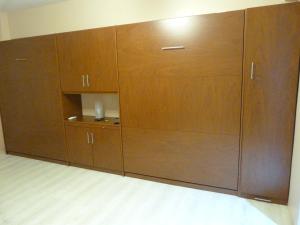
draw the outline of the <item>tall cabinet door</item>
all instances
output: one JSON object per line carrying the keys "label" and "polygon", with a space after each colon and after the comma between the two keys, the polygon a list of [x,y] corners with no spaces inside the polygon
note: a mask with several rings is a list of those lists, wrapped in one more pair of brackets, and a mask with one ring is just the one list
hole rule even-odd
{"label": "tall cabinet door", "polygon": [[9,152],[22,153],[50,158],[50,159],[65,160],[65,147],[60,88],[55,41],[55,36],[45,36],[43,37],[29,38],[3,42],[0,45],[1,56],[0,63],[0,102],[6,149]]}
{"label": "tall cabinet door", "polygon": [[118,91],[118,80],[116,62],[116,37],[115,28],[99,28],[101,29],[96,29],[81,31],[60,34],[57,36],[58,50],[62,87],[63,91],[68,92],[114,92]]}
{"label": "tall cabinet door", "polygon": [[286,203],[288,199],[290,172],[293,143],[296,103],[299,69],[300,31],[300,3],[290,4],[249,9],[246,12],[245,52],[244,75],[243,110],[242,158],[241,175],[241,184],[240,189],[243,194],[274,201]]}
{"label": "tall cabinet door", "polygon": [[244,11],[232,12],[181,18],[121,26],[117,28],[118,52],[122,125],[122,130],[125,172],[192,183],[237,190],[238,176],[239,144],[241,95]]}

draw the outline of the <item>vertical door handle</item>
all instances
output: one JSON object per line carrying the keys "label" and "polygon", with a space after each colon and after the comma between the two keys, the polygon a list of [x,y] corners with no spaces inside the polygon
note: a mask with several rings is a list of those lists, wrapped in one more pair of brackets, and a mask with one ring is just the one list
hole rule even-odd
{"label": "vertical door handle", "polygon": [[94,144],[94,133],[91,133],[91,144]]}
{"label": "vertical door handle", "polygon": [[82,86],[85,87],[85,75],[82,75]]}
{"label": "vertical door handle", "polygon": [[87,143],[90,144],[90,137],[89,132],[85,133],[87,134]]}
{"label": "vertical door handle", "polygon": [[87,87],[90,87],[89,75],[86,75]]}
{"label": "vertical door handle", "polygon": [[253,80],[255,79],[255,73],[254,75],[255,69],[255,64],[253,61],[251,64],[251,68],[250,79]]}

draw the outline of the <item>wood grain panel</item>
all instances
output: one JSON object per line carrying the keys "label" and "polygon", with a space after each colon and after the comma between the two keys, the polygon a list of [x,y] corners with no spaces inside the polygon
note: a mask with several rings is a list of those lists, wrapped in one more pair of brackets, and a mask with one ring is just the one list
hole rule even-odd
{"label": "wood grain panel", "polygon": [[68,119],[70,117],[74,116],[81,117],[82,115],[82,104],[81,95],[79,94],[62,94],[62,101],[63,105],[64,119]]}
{"label": "wood grain panel", "polygon": [[69,157],[70,162],[80,164],[80,165],[93,166],[93,148],[91,142],[91,138],[89,144],[87,134],[88,136],[90,132],[89,128],[86,128],[74,126],[67,126],[65,127],[66,131],[66,135],[68,147],[68,151]]}
{"label": "wood grain panel", "polygon": [[[264,198],[287,202],[288,198],[290,173],[293,142],[295,115],[297,91],[299,69],[300,35],[300,3],[248,9],[246,14],[245,53],[244,88],[243,138],[242,143],[241,192],[247,194],[261,196]],[[255,62],[254,81],[250,77],[251,63]]]}
{"label": "wood grain panel", "polygon": [[[243,25],[244,11],[231,12],[205,15],[142,23],[121,26],[117,28],[118,50],[118,59],[121,78],[130,73],[141,78],[164,75],[167,79],[174,76],[190,78],[202,76],[224,76],[231,75],[241,76],[242,69],[241,62],[243,43]],[[164,51],[160,48],[172,46],[184,46],[183,50]]]}
{"label": "wood grain panel", "polygon": [[163,75],[140,79],[130,75],[127,77],[121,77],[122,120],[123,126],[134,128],[138,127],[148,129],[164,129],[190,131],[219,134],[239,135],[240,123],[241,80],[241,76],[203,77],[192,77],[181,78],[183,77],[164,78]]}
{"label": "wood grain panel", "polygon": [[94,159],[94,166],[100,168],[116,171],[123,171],[123,159],[121,145],[121,133],[120,128],[114,127],[107,127],[100,128],[93,128],[92,131],[94,135],[93,153]]}
{"label": "wood grain panel", "polygon": [[[140,174],[232,189],[237,190],[238,169],[241,93],[243,38],[244,11],[223,13],[198,16],[121,26],[117,28],[118,53],[121,107],[124,151],[125,159],[125,171]],[[162,50],[162,47],[171,47],[184,45],[181,49],[171,50]]]}
{"label": "wood grain panel", "polygon": [[8,152],[18,152],[59,160],[65,160],[65,148],[63,123],[60,90],[60,84],[58,70],[55,40],[55,36],[46,36],[42,37],[22,39],[5,42],[1,42],[0,47],[2,56],[0,62],[0,90],[1,112],[3,123],[6,148]]}
{"label": "wood grain panel", "polygon": [[193,132],[169,131],[147,129],[125,128],[123,131],[124,141],[123,145],[125,168],[125,172],[130,172],[139,174],[165,178],[193,183],[225,188],[237,190],[238,162],[238,157],[239,141],[238,136],[207,134]]}
{"label": "wood grain panel", "polygon": [[[115,28],[103,28],[88,30],[59,34],[57,37],[61,77],[62,81],[62,88],[64,92],[114,92],[118,91],[118,79],[116,61],[116,37]],[[89,75],[89,79],[90,87],[83,87],[82,82],[82,75]]]}

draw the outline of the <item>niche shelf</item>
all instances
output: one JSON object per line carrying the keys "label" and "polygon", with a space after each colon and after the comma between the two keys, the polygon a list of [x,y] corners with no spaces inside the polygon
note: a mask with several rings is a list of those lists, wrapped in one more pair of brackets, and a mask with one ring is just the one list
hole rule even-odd
{"label": "niche shelf", "polygon": [[[63,104],[64,120],[65,124],[97,126],[113,126],[120,127],[119,98],[118,94],[114,93],[89,94],[82,94],[76,93],[78,94],[72,93],[74,94],[63,94]],[[96,101],[101,101],[104,107],[105,114],[105,118],[100,121],[96,121],[95,118],[94,106]],[[68,119],[72,117],[74,119]]]}

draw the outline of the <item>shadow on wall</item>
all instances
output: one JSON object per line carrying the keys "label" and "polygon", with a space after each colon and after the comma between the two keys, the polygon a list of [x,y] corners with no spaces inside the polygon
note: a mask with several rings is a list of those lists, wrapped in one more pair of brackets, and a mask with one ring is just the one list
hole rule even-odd
{"label": "shadow on wall", "polygon": [[4,154],[5,152],[4,140],[3,136],[3,132],[1,120],[1,116],[0,119],[0,154]]}

